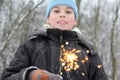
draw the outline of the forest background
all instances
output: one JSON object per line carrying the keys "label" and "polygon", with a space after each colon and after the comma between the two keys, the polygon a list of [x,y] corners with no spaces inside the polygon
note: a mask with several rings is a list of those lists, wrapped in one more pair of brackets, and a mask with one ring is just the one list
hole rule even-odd
{"label": "forest background", "polygon": [[[82,34],[81,37],[88,41],[91,45],[92,44],[97,51],[102,61],[103,65],[105,69],[106,75],[107,73],[108,80],[120,80],[120,33],[120,0],[76,0],[77,6],[78,4],[79,14],[78,24],[77,27],[81,30]],[[36,30],[42,29],[42,25],[46,23],[45,14],[47,4],[47,0],[0,0],[0,77],[2,72],[8,66],[16,51],[21,42],[25,40],[30,33],[35,31]]]}

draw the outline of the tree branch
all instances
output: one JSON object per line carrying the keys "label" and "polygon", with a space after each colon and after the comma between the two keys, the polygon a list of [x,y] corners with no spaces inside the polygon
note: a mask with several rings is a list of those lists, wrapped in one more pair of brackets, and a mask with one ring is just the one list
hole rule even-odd
{"label": "tree branch", "polygon": [[5,49],[14,35],[17,30],[19,30],[20,26],[25,18],[33,11],[35,10],[33,9],[35,9],[46,0],[43,0],[40,2],[30,10],[27,11],[26,14],[25,14],[19,19],[18,24],[15,25],[15,27],[10,33],[8,37],[8,38],[0,51],[0,54],[3,56],[2,54]]}

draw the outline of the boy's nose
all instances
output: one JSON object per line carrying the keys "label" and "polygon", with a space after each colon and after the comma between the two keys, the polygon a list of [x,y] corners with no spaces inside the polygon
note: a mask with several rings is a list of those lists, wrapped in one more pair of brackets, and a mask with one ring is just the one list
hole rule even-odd
{"label": "boy's nose", "polygon": [[61,15],[60,18],[65,18],[65,16]]}

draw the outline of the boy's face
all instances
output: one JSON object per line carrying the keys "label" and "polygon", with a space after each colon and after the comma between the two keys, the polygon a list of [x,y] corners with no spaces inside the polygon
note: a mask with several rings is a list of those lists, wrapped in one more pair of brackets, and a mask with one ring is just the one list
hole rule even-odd
{"label": "boy's face", "polygon": [[75,17],[74,12],[70,7],[61,5],[59,6],[57,6],[52,9],[48,18],[47,21],[53,29],[54,28],[65,30],[71,30],[76,24],[77,23]]}

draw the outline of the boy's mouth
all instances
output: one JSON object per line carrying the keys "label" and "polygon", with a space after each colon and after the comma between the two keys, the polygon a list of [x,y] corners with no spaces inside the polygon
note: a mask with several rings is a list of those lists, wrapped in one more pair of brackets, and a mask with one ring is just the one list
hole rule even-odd
{"label": "boy's mouth", "polygon": [[67,21],[63,20],[61,20],[56,23],[63,25],[67,24]]}

